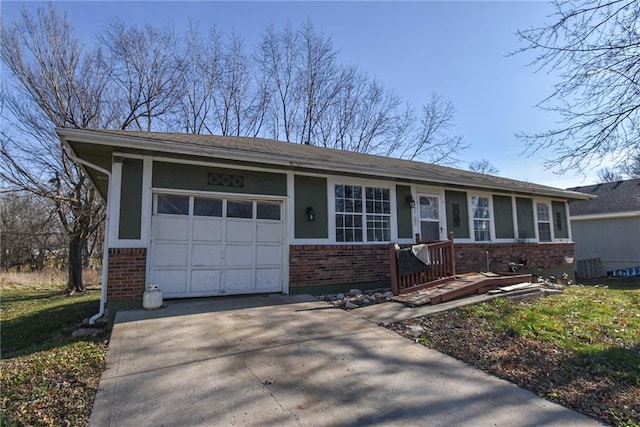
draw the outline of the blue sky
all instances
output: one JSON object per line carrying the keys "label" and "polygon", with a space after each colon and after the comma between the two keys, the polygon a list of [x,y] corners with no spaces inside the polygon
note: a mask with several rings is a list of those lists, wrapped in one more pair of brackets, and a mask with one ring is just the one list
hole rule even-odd
{"label": "blue sky", "polygon": [[[485,158],[498,168],[501,176],[565,188],[594,182],[597,170],[588,171],[587,176],[567,174],[560,176],[543,169],[542,160],[554,154],[549,150],[529,157],[521,155],[525,145],[515,137],[515,133],[541,131],[554,126],[555,116],[535,109],[534,105],[551,92],[554,77],[546,73],[534,73],[534,68],[525,66],[532,58],[526,55],[508,56],[520,46],[515,31],[543,25],[552,10],[547,2],[508,1],[492,2],[479,1],[403,2],[269,2],[225,2],[213,1],[185,2],[143,1],[137,2],[57,1],[55,6],[66,11],[79,37],[87,44],[91,44],[95,33],[114,16],[131,23],[173,24],[180,32],[190,20],[205,30],[214,25],[227,34],[234,30],[244,37],[248,48],[257,42],[266,25],[272,23],[277,26],[289,22],[295,25],[308,18],[332,40],[342,63],[357,65],[416,106],[426,104],[434,91],[453,103],[457,111],[455,133],[461,134],[472,147],[462,157],[468,161]],[[23,3],[2,1],[2,19],[9,23],[18,15]]]}

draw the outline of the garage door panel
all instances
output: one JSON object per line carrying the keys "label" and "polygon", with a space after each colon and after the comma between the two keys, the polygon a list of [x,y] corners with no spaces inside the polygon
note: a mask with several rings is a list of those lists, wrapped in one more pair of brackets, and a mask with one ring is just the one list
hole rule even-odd
{"label": "garage door panel", "polygon": [[256,289],[265,290],[281,289],[281,268],[256,268]]}
{"label": "garage door panel", "polygon": [[223,221],[216,219],[194,219],[192,231],[192,241],[202,241],[221,242],[223,233]]}
{"label": "garage door panel", "polygon": [[281,223],[265,222],[258,222],[257,226],[256,241],[259,242],[277,243],[281,243],[282,239],[282,227]]}
{"label": "garage door panel", "polygon": [[209,292],[213,294],[220,292],[221,278],[221,272],[218,268],[217,270],[193,270],[191,274],[191,285],[190,290],[193,292]]}
{"label": "garage door panel", "polygon": [[227,220],[226,225],[226,242],[253,242],[253,239],[255,231],[255,224],[253,221],[249,221]]}
{"label": "garage door panel", "polygon": [[227,245],[225,249],[225,266],[230,267],[240,266],[244,266],[251,267],[253,264],[253,253],[254,249],[253,245]]}
{"label": "garage door panel", "polygon": [[154,223],[154,237],[158,240],[174,240],[183,241],[188,240],[189,234],[189,217],[178,217],[174,216],[170,217],[161,216],[157,216],[153,219]]}
{"label": "garage door panel", "polygon": [[159,289],[168,297],[170,297],[174,294],[183,294],[187,292],[187,270],[170,270],[156,269],[153,274],[153,283],[158,285]]}
{"label": "garage door panel", "polygon": [[153,262],[154,266],[159,267],[182,266],[187,266],[188,247],[186,244],[180,243],[156,243],[154,253],[154,258]]}
{"label": "garage door panel", "polygon": [[253,279],[253,269],[249,268],[245,269],[226,269],[224,273],[224,280],[225,290],[228,292],[240,291],[244,291],[249,290],[254,288]]}
{"label": "garage door panel", "polygon": [[[282,206],[280,202],[250,200],[240,195],[230,200],[223,198],[216,199],[215,210],[205,209],[202,200],[210,201],[215,199],[185,195],[180,197],[188,200],[189,209],[177,212],[154,214],[151,219],[151,243],[149,265],[149,283],[157,283],[167,298],[173,298],[230,294],[249,294],[253,292],[272,292],[281,291],[284,272],[284,222],[281,217]],[[235,203],[235,208],[230,210],[229,203]]]}
{"label": "garage door panel", "polygon": [[222,246],[219,244],[212,244],[208,245],[202,244],[192,244],[191,266],[195,267],[206,266],[221,266],[222,250]]}
{"label": "garage door panel", "polygon": [[264,265],[277,266],[282,263],[282,247],[273,245],[271,246],[261,245],[256,248],[256,265],[259,266],[266,266]]}

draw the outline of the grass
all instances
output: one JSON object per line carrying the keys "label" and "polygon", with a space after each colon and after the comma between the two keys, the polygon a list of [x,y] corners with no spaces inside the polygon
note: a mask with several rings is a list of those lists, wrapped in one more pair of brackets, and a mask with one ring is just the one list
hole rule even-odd
{"label": "grass", "polygon": [[619,280],[599,281],[598,286],[570,286],[561,294],[524,302],[512,301],[500,298],[481,304],[469,306],[431,316],[398,323],[390,327],[408,336],[408,327],[418,325],[426,331],[418,341],[533,391],[542,396],[610,424],[621,426],[640,426],[640,278]]}
{"label": "grass", "polygon": [[100,376],[103,370],[107,346],[107,336],[103,333],[93,337],[73,338],[71,334],[83,320],[97,312],[100,294],[94,285],[86,292],[70,296],[66,295],[63,283],[57,275],[2,273],[0,277],[0,299],[1,343],[0,378],[2,386],[1,408],[2,412],[0,425],[4,426],[25,425],[87,425]]}

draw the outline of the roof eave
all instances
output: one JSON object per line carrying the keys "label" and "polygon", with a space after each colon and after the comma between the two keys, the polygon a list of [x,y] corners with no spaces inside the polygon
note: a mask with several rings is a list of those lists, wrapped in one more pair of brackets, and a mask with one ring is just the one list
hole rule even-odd
{"label": "roof eave", "polygon": [[[246,161],[253,161],[272,165],[302,167],[327,171],[335,171],[351,173],[355,172],[367,175],[372,175],[370,166],[363,166],[310,159],[288,155],[263,153],[182,142],[178,145],[174,142],[136,136],[102,133],[91,130],[64,128],[57,128],[56,131],[61,139],[67,143],[72,140],[80,142],[99,144],[107,144],[121,148],[140,149],[139,145],[132,143],[131,138],[146,140],[145,145],[146,150],[186,155],[200,155],[206,154],[231,160]],[[567,190],[556,190],[551,187],[534,191],[524,189],[516,190],[512,187],[498,184],[483,185],[465,180],[445,179],[425,172],[406,172],[378,166],[375,170],[375,175],[391,178],[430,182],[440,184],[485,189],[490,188],[501,191],[533,194],[572,200],[587,200],[596,196]]]}

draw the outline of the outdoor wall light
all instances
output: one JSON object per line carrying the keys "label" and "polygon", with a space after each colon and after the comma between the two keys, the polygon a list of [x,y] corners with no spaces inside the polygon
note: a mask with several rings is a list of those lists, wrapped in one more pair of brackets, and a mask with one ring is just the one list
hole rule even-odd
{"label": "outdoor wall light", "polygon": [[312,222],[315,221],[316,214],[311,205],[308,208],[307,206],[306,212],[308,220],[308,221]]}
{"label": "outdoor wall light", "polygon": [[411,208],[415,208],[415,201],[412,196],[413,195],[408,195],[406,198],[407,205]]}

